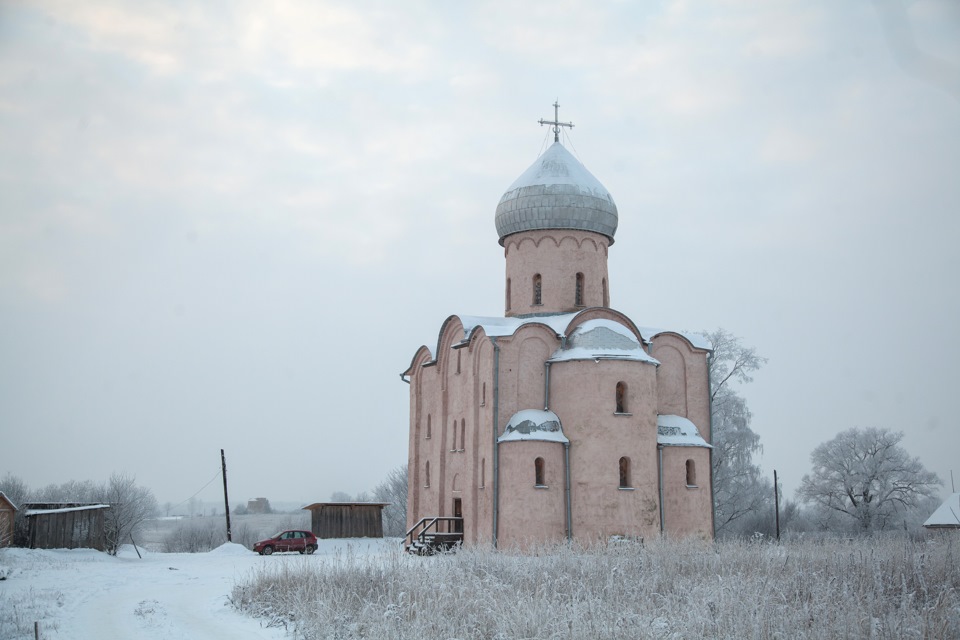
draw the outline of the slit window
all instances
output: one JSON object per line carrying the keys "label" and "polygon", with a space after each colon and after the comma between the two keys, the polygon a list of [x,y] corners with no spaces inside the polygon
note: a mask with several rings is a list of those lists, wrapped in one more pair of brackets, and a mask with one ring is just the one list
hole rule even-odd
{"label": "slit window", "polygon": [[630,473],[630,459],[627,457],[621,457],[619,460],[619,488],[628,488],[632,487]]}
{"label": "slit window", "polygon": [[583,297],[583,288],[584,280],[583,273],[577,272],[575,280],[575,306],[584,306]]}
{"label": "slit window", "polygon": [[425,464],[425,487],[429,488],[430,486],[430,463],[428,460]]}
{"label": "slit window", "polygon": [[431,416],[432,415],[428,414],[426,426],[426,430],[425,439],[430,439],[431,437]]}
{"label": "slit window", "polygon": [[537,457],[534,462],[535,478],[535,485],[539,487],[540,486],[545,486],[544,475],[544,461],[542,457]]}
{"label": "slit window", "polygon": [[507,277],[506,286],[506,294],[505,307],[508,312],[511,308],[511,279]]}
{"label": "slit window", "polygon": [[615,396],[616,406],[615,413],[628,413],[627,402],[627,386],[625,382],[619,381],[616,386]]}
{"label": "slit window", "polygon": [[462,418],[460,428],[460,451],[465,451],[465,419]]}
{"label": "slit window", "polygon": [[542,279],[540,274],[536,274],[533,279],[533,305],[542,305]]}
{"label": "slit window", "polygon": [[686,482],[687,486],[693,487],[697,486],[696,481],[696,470],[695,461],[689,458],[686,462]]}

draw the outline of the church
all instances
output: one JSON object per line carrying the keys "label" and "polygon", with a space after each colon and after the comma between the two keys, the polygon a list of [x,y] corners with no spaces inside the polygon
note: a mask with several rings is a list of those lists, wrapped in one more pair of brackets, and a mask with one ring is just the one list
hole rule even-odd
{"label": "church", "polygon": [[488,544],[502,549],[568,540],[588,544],[612,540],[689,536],[713,538],[709,365],[710,345],[703,337],[675,331],[646,329],[612,306],[607,260],[618,226],[618,211],[610,192],[559,142],[560,123],[555,110],[553,124],[554,142],[505,192],[496,208],[495,225],[505,258],[504,317],[450,315],[441,326],[436,346],[420,346],[402,377],[410,388],[407,542],[408,547]]}

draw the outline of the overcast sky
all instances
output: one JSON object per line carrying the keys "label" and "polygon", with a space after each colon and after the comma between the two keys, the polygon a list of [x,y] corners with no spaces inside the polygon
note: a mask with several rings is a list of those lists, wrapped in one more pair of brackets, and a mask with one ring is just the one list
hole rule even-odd
{"label": "overcast sky", "polygon": [[[611,304],[641,325],[694,330],[726,328],[770,361],[743,390],[764,446],[763,467],[778,470],[791,499],[815,446],[847,428],[873,426],[905,431],[904,446],[949,485],[951,468],[959,481],[960,295],[960,4],[954,1],[610,2],[150,2],[7,2],[0,3],[0,475],[10,471],[35,488],[74,479],[105,480],[113,470],[133,474],[163,502],[185,501],[215,476],[225,448],[233,502],[258,497],[307,502],[370,489],[407,457],[408,389],[398,375],[450,314],[503,315],[504,263],[493,221],[498,198],[550,141],[538,118],[551,118],[558,97],[561,120],[575,122],[567,146],[613,194],[621,220],[610,262]],[[219,501],[221,487],[214,481],[198,498]]]}

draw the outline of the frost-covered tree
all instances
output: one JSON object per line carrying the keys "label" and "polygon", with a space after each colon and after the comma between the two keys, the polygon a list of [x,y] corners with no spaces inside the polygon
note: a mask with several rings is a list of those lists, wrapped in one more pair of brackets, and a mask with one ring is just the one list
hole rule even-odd
{"label": "frost-covered tree", "polygon": [[406,531],[407,502],[408,490],[408,466],[405,464],[390,471],[387,476],[373,491],[374,499],[379,502],[390,503],[383,510],[383,521],[384,535],[391,537],[402,537]]}
{"label": "frost-covered tree", "polygon": [[107,482],[99,486],[95,493],[95,499],[111,506],[105,512],[105,526],[109,552],[115,556],[121,545],[127,542],[134,532],[147,520],[156,516],[159,504],[151,490],[137,485],[134,477],[123,473],[113,473]]}
{"label": "frost-covered tree", "polygon": [[748,383],[752,381],[752,374],[767,361],[752,348],[744,346],[739,339],[724,329],[704,333],[713,345],[713,353],[709,361],[713,443],[713,482],[716,532],[718,536],[751,532],[740,531],[738,525],[756,519],[746,517],[771,508],[773,494],[772,483],[761,475],[761,468],[753,462],[753,455],[762,450],[759,437],[750,427],[752,416],[744,398],[732,387],[736,383]]}
{"label": "frost-covered tree", "polygon": [[7,472],[0,481],[0,492],[3,492],[17,507],[21,507],[28,500],[30,492],[25,482],[20,477]]}
{"label": "frost-covered tree", "polygon": [[910,456],[900,444],[904,433],[874,428],[853,428],[842,432],[833,439],[818,446],[811,454],[812,472],[804,476],[797,492],[798,498],[820,509],[825,515],[832,514],[854,521],[861,532],[880,530],[899,525],[904,518],[922,504],[935,497],[940,481],[936,474],[926,470],[918,458]]}

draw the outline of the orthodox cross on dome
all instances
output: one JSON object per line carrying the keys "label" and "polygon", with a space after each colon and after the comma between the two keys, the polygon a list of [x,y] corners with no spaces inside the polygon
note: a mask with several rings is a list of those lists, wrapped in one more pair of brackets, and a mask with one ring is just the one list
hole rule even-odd
{"label": "orthodox cross on dome", "polygon": [[553,125],[553,128],[555,136],[555,142],[559,142],[559,135],[560,127],[566,127],[573,128],[573,123],[565,123],[559,121],[558,114],[559,104],[557,99],[553,104],[555,111],[555,117],[553,121],[547,121],[543,119],[538,120],[540,125]]}

